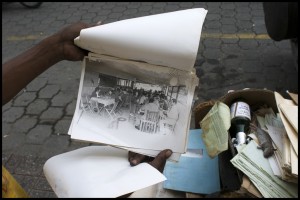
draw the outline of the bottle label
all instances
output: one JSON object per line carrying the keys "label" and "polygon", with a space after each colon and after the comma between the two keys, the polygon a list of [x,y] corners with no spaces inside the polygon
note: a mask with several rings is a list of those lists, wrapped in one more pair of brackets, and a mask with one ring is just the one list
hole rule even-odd
{"label": "bottle label", "polygon": [[230,109],[231,119],[236,118],[234,117],[238,117],[240,116],[248,118],[250,120],[251,120],[250,109],[249,105],[247,103],[243,102],[236,102],[232,104]]}
{"label": "bottle label", "polygon": [[246,134],[243,132],[238,132],[236,135],[237,145],[244,144],[246,143]]}

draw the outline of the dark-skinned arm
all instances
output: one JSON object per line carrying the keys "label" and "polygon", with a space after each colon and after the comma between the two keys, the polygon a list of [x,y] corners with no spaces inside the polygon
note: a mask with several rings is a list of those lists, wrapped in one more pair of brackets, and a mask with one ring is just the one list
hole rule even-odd
{"label": "dark-skinned arm", "polygon": [[80,30],[89,27],[86,23],[79,22],[68,26],[64,28],[58,32],[44,39],[33,47],[6,62],[2,66],[2,106],[8,102],[14,97],[34,79],[50,67],[59,62],[63,60],[76,61],[82,60],[85,55],[87,55],[86,51],[74,45],[74,39],[80,34]]}

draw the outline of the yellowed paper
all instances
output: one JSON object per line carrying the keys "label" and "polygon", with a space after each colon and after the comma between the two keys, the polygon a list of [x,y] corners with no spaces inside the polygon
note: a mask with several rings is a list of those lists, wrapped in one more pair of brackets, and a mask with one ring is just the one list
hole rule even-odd
{"label": "yellowed paper", "polygon": [[202,137],[207,150],[209,156],[212,158],[216,156],[220,153],[228,149],[228,130],[230,127],[230,111],[229,107],[225,104],[219,101],[215,103],[215,104],[203,119],[200,123],[203,132]]}
{"label": "yellowed paper", "polygon": [[298,134],[298,106],[294,105],[292,105],[280,104],[280,108],[283,113],[287,119],[293,127]]}
{"label": "yellowed paper", "polygon": [[262,198],[263,197],[259,191],[252,183],[246,175],[244,175],[243,178],[242,187],[246,189],[249,192],[259,198]]}
{"label": "yellowed paper", "polygon": [[298,157],[295,152],[293,148],[290,148],[291,154],[291,174],[294,175],[298,176]]}
{"label": "yellowed paper", "polygon": [[298,197],[298,185],[284,181],[274,175],[271,167],[267,159],[264,158],[262,152],[257,148],[257,144],[252,140],[246,146],[243,151],[238,153],[234,158],[230,160],[233,165],[237,168],[241,170],[244,174],[248,176],[251,181],[257,188],[265,198],[294,198]]}
{"label": "yellowed paper", "polygon": [[298,105],[298,94],[292,93],[288,91],[287,92],[295,103]]}
{"label": "yellowed paper", "polygon": [[282,104],[291,105],[295,105],[292,100],[284,99],[279,93],[275,92],[274,91],[277,106],[279,111],[280,115],[281,118],[285,128],[290,141],[294,149],[296,154],[298,155],[298,135],[291,125],[290,124],[282,112],[280,108],[281,103]]}

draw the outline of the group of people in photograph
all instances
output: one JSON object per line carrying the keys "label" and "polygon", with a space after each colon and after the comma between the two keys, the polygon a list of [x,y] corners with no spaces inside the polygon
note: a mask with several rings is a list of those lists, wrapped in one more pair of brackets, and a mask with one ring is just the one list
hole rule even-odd
{"label": "group of people in photograph", "polygon": [[[149,89],[148,91],[143,88],[135,88],[133,89],[125,86],[107,87],[97,86],[91,94],[91,98],[95,97],[99,99],[113,99],[114,105],[103,105],[100,100],[97,103],[99,108],[116,105],[113,110],[117,117],[119,115],[125,116],[126,114],[129,122],[131,118],[132,123],[136,129],[141,130],[141,120],[150,120],[158,125],[154,128],[156,129],[163,126],[167,126],[173,130],[177,121],[179,117],[179,112],[177,108],[177,100],[169,97],[162,91]],[[148,112],[157,113],[155,117],[156,118],[148,119]]]}

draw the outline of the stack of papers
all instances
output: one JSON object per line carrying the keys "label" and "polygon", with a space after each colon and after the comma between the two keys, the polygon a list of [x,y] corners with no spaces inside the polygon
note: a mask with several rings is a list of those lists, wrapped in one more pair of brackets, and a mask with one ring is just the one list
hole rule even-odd
{"label": "stack of papers", "polygon": [[237,168],[241,170],[244,174],[248,176],[251,181],[265,198],[294,198],[298,197],[298,185],[293,183],[286,182],[274,175],[268,160],[264,158],[262,152],[257,148],[258,144],[253,140],[245,146],[230,162]]}
{"label": "stack of papers", "polygon": [[272,166],[277,165],[278,171],[275,166],[272,168],[275,174],[284,180],[289,182],[293,182],[298,183],[298,106],[296,102],[288,99],[284,99],[279,93],[275,92],[275,97],[277,105],[279,112],[279,117],[282,121],[283,127],[275,127],[269,124],[266,124],[269,133],[275,145],[274,145],[277,149],[272,159],[274,160]]}
{"label": "stack of papers", "polygon": [[[82,71],[75,113],[68,133],[72,139],[109,145],[154,157],[161,151],[165,149],[170,149],[174,152],[169,159],[178,161],[181,154],[186,152],[187,138],[190,124],[191,112],[195,88],[199,81],[195,72],[194,66],[200,41],[201,31],[208,10],[201,8],[196,8],[129,19],[84,29],[80,32],[80,36],[74,40],[76,45],[89,51],[89,55],[83,60]],[[98,96],[93,96],[95,92]]]}

